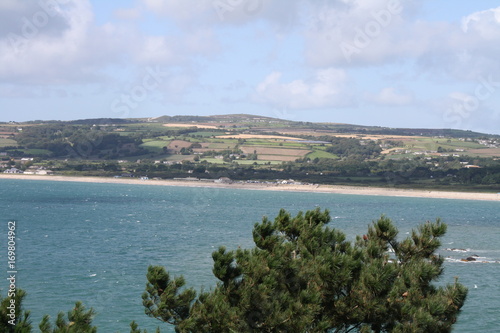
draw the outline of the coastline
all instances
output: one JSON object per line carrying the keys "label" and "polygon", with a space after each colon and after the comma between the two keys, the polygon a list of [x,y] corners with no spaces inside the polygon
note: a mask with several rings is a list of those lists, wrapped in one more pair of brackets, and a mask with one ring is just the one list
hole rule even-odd
{"label": "coastline", "polygon": [[353,186],[327,185],[268,184],[262,183],[221,183],[197,181],[179,180],[143,180],[135,178],[84,177],[80,176],[34,175],[9,174],[0,174],[0,180],[5,179],[32,180],[64,181],[98,183],[143,185],[165,186],[201,187],[235,189],[279,191],[321,193],[333,193],[338,194],[361,195],[384,196],[447,199],[475,200],[488,201],[496,201],[500,202],[500,193],[447,192],[449,191],[423,190],[400,189],[390,188],[360,187]]}

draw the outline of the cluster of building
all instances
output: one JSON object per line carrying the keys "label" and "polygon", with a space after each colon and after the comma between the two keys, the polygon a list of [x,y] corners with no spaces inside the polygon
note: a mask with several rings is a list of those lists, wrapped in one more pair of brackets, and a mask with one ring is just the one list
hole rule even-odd
{"label": "cluster of building", "polygon": [[272,185],[311,185],[308,183],[298,182],[292,179],[285,180],[279,179],[272,181],[249,180],[243,181],[245,180],[238,180],[240,181],[233,180],[228,177],[221,177],[217,179],[210,179],[191,177],[186,177],[182,178],[174,178],[174,180],[189,181],[211,182],[218,183],[227,184],[238,183],[236,184],[249,183],[263,184]]}
{"label": "cluster of building", "polygon": [[11,168],[7,168],[7,169],[3,171],[3,173],[8,174],[17,174],[36,175],[50,175],[54,174],[54,172],[43,167],[31,167],[23,171],[23,170],[13,167]]}

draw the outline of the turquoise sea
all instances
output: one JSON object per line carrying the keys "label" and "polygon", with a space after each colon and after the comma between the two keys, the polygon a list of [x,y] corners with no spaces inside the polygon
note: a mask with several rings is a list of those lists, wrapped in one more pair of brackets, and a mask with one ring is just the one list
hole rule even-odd
{"label": "turquoise sea", "polygon": [[[330,225],[341,229],[351,238],[366,231],[367,225],[384,214],[391,218],[399,228],[401,238],[417,224],[440,217],[449,227],[440,253],[447,258],[443,280],[438,283],[452,283],[456,275],[469,289],[469,296],[454,332],[498,332],[500,323],[500,202],[346,195],[155,186],[0,179],[1,243],[1,266],[3,275],[0,292],[5,297],[7,285],[7,221],[17,220],[17,286],[29,292],[24,306],[31,311],[35,328],[45,313],[55,318],[59,311],[68,312],[78,300],[99,312],[93,323],[99,327],[99,332],[129,332],[129,322],[135,320],[150,332],[159,324],[163,332],[172,332],[168,326],[146,316],[142,306],[141,297],[146,281],[145,276],[148,265],[162,265],[175,275],[184,274],[190,286],[210,288],[215,282],[211,274],[211,252],[222,244],[229,248],[252,247],[251,232],[253,225],[265,216],[274,217],[282,207],[294,213],[319,207],[329,209],[333,218]],[[473,263],[463,263],[459,259],[478,254],[479,260]]]}

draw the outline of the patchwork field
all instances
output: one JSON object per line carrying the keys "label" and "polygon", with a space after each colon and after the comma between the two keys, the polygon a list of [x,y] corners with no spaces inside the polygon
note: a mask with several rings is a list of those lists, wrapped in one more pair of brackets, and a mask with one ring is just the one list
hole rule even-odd
{"label": "patchwork field", "polygon": [[[256,153],[258,161],[276,162],[280,161],[284,162],[293,161],[306,157],[312,159],[318,158],[339,159],[337,155],[325,151],[325,144],[309,142],[294,136],[287,136],[259,134],[236,134],[214,135],[221,132],[201,131],[199,136],[192,136],[185,140],[167,136],[161,136],[147,140],[140,146],[147,149],[152,153],[162,154],[166,146],[169,154],[179,154],[182,148],[189,148],[195,143],[202,145],[193,149],[193,153],[202,154],[211,151],[221,151],[239,149],[246,155]],[[487,157],[495,157],[500,156],[500,149],[488,148],[476,142],[468,141],[455,138],[429,137],[392,135],[367,135],[330,133],[333,136],[355,138],[361,140],[376,140],[382,144],[388,143],[389,147],[385,148],[381,153],[393,159],[411,158],[416,154],[426,154],[430,156],[439,156],[443,154],[454,154]],[[0,139],[0,147],[16,143],[8,139]],[[215,163],[224,163],[219,158]],[[290,131],[298,135],[300,131]],[[299,134],[304,135],[308,131],[303,131]],[[177,124],[165,124],[169,125],[179,125]]]}
{"label": "patchwork field", "polygon": [[[450,157],[446,159],[460,161],[467,156],[492,157],[500,156],[500,137],[479,136],[469,131],[429,130],[418,130],[417,134],[405,129],[364,127],[358,125],[293,122],[279,119],[244,115],[212,116],[213,122],[204,117],[198,122],[193,121],[194,117],[187,117],[178,123],[162,123],[162,118],[156,122],[135,122],[111,124],[103,124],[100,129],[105,132],[133,137],[134,140],[142,140],[141,149],[133,158],[142,159],[191,160],[210,159],[211,163],[224,164],[231,163],[230,159],[236,159],[234,163],[249,164],[266,164],[270,162],[277,164],[304,158],[337,160],[344,159],[351,155],[372,160],[379,158],[376,153],[369,156],[364,155],[365,146],[374,151],[380,146],[383,156],[379,159],[419,159],[423,156],[430,158]],[[20,154],[42,155],[51,156],[51,151],[27,148],[46,148],[46,146],[38,145],[25,146],[22,136],[32,124],[23,124],[24,133],[18,124],[6,124],[0,127],[0,147],[19,147],[15,150]],[[106,150],[95,156],[104,159],[110,153]],[[2,149],[7,154],[15,154],[14,149]],[[241,157],[233,154],[239,150],[248,157]],[[199,155],[212,151],[218,152],[203,157]],[[323,165],[330,165],[333,161],[319,161]],[[355,139],[360,141],[335,139],[333,137]],[[15,138],[20,138],[21,146],[16,143]],[[224,158],[212,158],[221,154]],[[35,143],[47,139],[42,137]],[[338,154],[328,153],[327,149]]]}

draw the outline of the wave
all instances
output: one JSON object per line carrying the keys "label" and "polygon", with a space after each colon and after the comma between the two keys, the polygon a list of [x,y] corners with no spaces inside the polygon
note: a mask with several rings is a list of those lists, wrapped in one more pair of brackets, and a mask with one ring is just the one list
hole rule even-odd
{"label": "wave", "polygon": [[448,251],[464,253],[469,252],[472,250],[470,249],[454,248],[446,248],[443,250]]}
{"label": "wave", "polygon": [[445,260],[447,262],[454,263],[473,264],[479,264],[483,263],[492,264],[500,264],[500,260],[494,260],[483,257],[478,257],[474,259],[476,260],[469,260],[466,258],[462,258],[460,259],[447,257]]}

